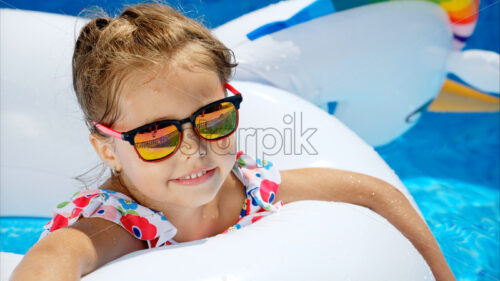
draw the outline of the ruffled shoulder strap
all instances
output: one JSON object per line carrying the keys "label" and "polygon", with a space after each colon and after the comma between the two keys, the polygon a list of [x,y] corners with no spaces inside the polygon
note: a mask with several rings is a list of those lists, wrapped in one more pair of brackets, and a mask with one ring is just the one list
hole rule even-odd
{"label": "ruffled shoulder strap", "polygon": [[280,184],[281,184],[281,179],[279,171],[271,161],[251,158],[253,157],[241,151],[237,153],[236,161],[233,167],[232,171],[244,185],[245,187],[247,198],[252,202],[250,207],[247,203],[245,215],[259,211],[257,207],[261,207],[267,211],[276,211],[282,205],[282,201],[273,204]]}
{"label": "ruffled shoulder strap", "polygon": [[120,225],[138,239],[148,241],[149,247],[158,247],[164,244],[175,236],[177,229],[164,217],[162,213],[138,204],[129,197],[121,193],[109,190],[101,189],[93,189],[75,193],[70,200],[60,203],[53,211],[53,218],[44,226],[44,230],[40,239],[52,232],[60,228],[68,226],[76,222],[82,216],[88,218],[102,218],[113,222]]}

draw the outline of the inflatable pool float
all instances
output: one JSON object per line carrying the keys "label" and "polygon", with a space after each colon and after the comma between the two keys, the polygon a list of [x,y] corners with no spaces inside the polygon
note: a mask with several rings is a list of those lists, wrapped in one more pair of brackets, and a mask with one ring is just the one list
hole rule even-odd
{"label": "inflatable pool float", "polygon": [[478,1],[466,0],[440,1],[440,5],[426,1],[384,1],[380,3],[359,6],[373,1],[296,0],[281,2],[248,14],[221,26],[214,30],[215,34],[234,51],[239,65],[235,75],[235,79],[262,83],[280,88],[301,96],[334,115],[371,145],[376,146],[387,144],[415,125],[421,111],[425,109],[439,93],[448,72],[454,73],[478,90],[499,93],[500,78],[498,54],[479,50],[460,52],[458,39],[463,43],[473,30],[477,19]]}
{"label": "inflatable pool float", "polygon": [[[167,276],[176,280],[365,280],[433,280],[428,266],[413,246],[402,234],[383,218],[370,210],[362,207],[341,203],[313,201],[303,201],[286,205],[279,213],[233,233],[220,235],[167,248],[133,253],[107,265],[87,276],[82,280],[105,280],[118,278],[148,280],[162,280]],[[279,89],[255,83],[233,81],[234,86],[245,94],[245,103],[242,107],[240,128],[272,128],[282,132],[301,123],[302,131],[315,128],[314,133],[309,139],[310,147],[305,143],[294,143],[299,147],[305,145],[301,155],[287,155],[283,152],[266,150],[258,152],[282,169],[289,169],[301,167],[326,167],[346,169],[376,176],[394,185],[408,197],[415,208],[415,203],[399,179],[374,150],[334,117],[296,96]],[[17,190],[25,194],[23,203],[28,193],[36,197],[40,205],[34,206],[24,203],[21,210],[27,215],[45,214],[52,206],[47,205],[48,201],[57,201],[72,193],[69,183],[66,189],[55,190],[46,183],[43,187],[34,181],[28,190]],[[61,154],[68,156],[75,150],[87,150],[86,138],[82,138],[69,145],[58,148]],[[2,254],[2,274],[8,274],[20,256],[11,254]],[[262,131],[262,135],[245,142],[250,154],[257,155],[251,148],[261,144],[267,136],[277,137],[281,135]],[[76,103],[73,103],[75,118],[67,118],[56,123],[72,126],[82,134],[87,134],[77,117]],[[46,91],[49,96],[43,103],[42,107],[62,101],[71,102],[70,95],[61,96]],[[69,163],[53,161],[46,158],[45,167],[53,171],[61,170]],[[256,117],[253,109],[258,106],[265,112],[273,113]],[[9,194],[15,190],[3,185],[2,189],[13,202],[17,200]],[[35,208],[39,206],[46,208],[41,213]],[[64,136],[62,131],[59,135],[52,135],[56,139]],[[238,140],[245,139],[240,130]],[[10,213],[19,200],[11,205]],[[33,176],[24,169],[24,175]],[[290,121],[283,123],[284,118]]]}
{"label": "inflatable pool float", "polygon": [[[303,201],[286,205],[279,213],[233,233],[182,244],[174,247],[133,253],[109,264],[87,276],[83,280],[131,279],[160,280],[168,276],[176,280],[382,280],[434,280],[428,266],[413,246],[402,234],[383,218],[366,208],[342,203],[311,201]],[[88,141],[88,132],[72,91],[70,64],[75,35],[86,21],[66,16],[1,9],[0,14],[2,39],[0,43],[1,102],[0,145],[1,183],[0,212],[1,216],[32,216],[49,217],[51,208],[80,188],[72,178],[100,162]],[[282,170],[305,167],[329,167],[359,172],[374,176],[389,182],[404,193],[418,212],[418,207],[400,180],[369,144],[336,118],[300,97],[301,93],[260,81],[242,81],[247,61],[243,60],[241,69],[232,82],[245,96],[237,142],[248,154],[270,160]],[[442,27],[435,30],[446,35],[447,40],[435,39],[440,43],[424,50],[432,55],[422,57],[428,65],[419,69],[418,74],[437,85],[441,82],[432,75],[443,71],[446,56],[441,52],[451,46],[450,33],[446,26],[446,15],[432,3],[409,2],[415,13],[421,12],[428,16],[427,20]],[[367,69],[358,69],[357,75],[375,86],[383,85],[372,78],[375,62],[390,58],[385,49],[373,49],[381,55],[367,65],[365,53],[351,63],[355,66],[366,65]],[[7,277],[22,256],[2,252],[0,259],[2,278]],[[340,25],[330,27],[340,32],[355,11],[366,6],[335,14]],[[403,13],[402,2],[375,4],[376,14],[388,7],[394,7]],[[344,107],[339,101],[338,112],[349,112],[348,107],[358,110],[363,109],[355,104]],[[296,26],[314,32],[313,20]],[[283,30],[254,40],[275,40]],[[378,93],[350,97],[353,102],[361,98],[369,100]],[[401,80],[393,79],[388,89],[395,91]],[[362,90],[354,85],[348,85],[349,80],[341,83],[345,89]],[[373,106],[377,107],[384,98],[388,104],[389,97],[381,95]],[[415,101],[416,107],[429,97],[424,96]],[[307,84],[324,81],[328,78],[325,74],[321,80],[309,80]],[[262,113],[268,112],[273,114],[254,114],[257,106]],[[390,74],[377,71],[381,79]],[[361,20],[367,20],[371,13],[366,12]],[[404,58],[403,54],[393,53],[398,58]],[[316,20],[332,20],[327,16]],[[310,49],[301,46],[300,52]],[[352,119],[353,125],[361,120]],[[388,72],[398,70],[387,67]],[[432,74],[424,73],[431,68]],[[329,51],[334,55],[338,49]],[[357,70],[351,67],[347,72]],[[365,115],[365,119],[375,119]]]}

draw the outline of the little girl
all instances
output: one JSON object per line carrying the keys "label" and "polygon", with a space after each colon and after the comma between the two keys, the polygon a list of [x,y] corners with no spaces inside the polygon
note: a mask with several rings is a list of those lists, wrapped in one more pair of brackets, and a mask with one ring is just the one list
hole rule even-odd
{"label": "little girl", "polygon": [[103,162],[112,170],[112,175],[99,189],[82,191],[57,206],[53,219],[47,224],[41,238],[29,251],[13,273],[12,280],[77,280],[108,262],[134,251],[201,239],[241,228],[277,211],[285,204],[300,200],[320,200],[346,202],[367,207],[385,217],[407,237],[426,260],[437,280],[455,280],[433,235],[402,193],[384,181],[362,174],[331,169],[313,168],[280,171],[270,162],[262,163],[241,151],[235,153],[235,133],[238,123],[238,111],[243,96],[227,82],[235,65],[231,51],[213,37],[205,27],[162,4],[142,4],[125,9],[117,18],[100,17],[92,19],[81,31],[75,46],[72,63],[74,89],[90,130],[90,141]]}

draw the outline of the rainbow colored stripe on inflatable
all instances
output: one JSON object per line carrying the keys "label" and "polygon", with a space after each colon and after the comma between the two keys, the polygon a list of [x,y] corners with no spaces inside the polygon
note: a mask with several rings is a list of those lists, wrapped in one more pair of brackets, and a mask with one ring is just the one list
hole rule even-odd
{"label": "rainbow colored stripe on inflatable", "polygon": [[470,37],[473,32],[477,22],[479,10],[479,6],[480,0],[449,0],[447,1],[439,1],[441,6],[446,10],[450,18],[452,26],[452,30],[454,34],[454,45],[455,49],[461,49],[465,44],[466,40]]}

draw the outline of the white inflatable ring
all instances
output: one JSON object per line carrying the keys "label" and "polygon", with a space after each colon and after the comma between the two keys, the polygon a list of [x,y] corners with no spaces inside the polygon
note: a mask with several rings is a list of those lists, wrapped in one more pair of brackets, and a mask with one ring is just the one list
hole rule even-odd
{"label": "white inflatable ring", "polygon": [[[433,280],[429,267],[411,243],[386,220],[368,209],[348,204],[316,201],[304,201],[286,205],[280,212],[233,233],[159,249],[133,253],[109,264],[86,276],[83,280],[266,280]],[[60,42],[43,46],[23,43],[18,40],[7,40],[4,35],[14,36],[1,24],[2,70],[9,66],[9,72],[2,71],[1,152],[2,192],[1,215],[47,216],[51,208],[72,193],[77,187],[70,177],[80,173],[98,160],[88,142],[88,132],[81,119],[81,115],[71,89],[70,58],[73,33],[62,34],[45,27],[45,42]],[[416,209],[415,203],[399,179],[374,150],[335,118],[295,95],[276,88],[255,83],[233,81],[234,86],[245,95],[242,106],[240,128],[273,128],[279,132],[296,125],[296,130],[316,129],[309,139],[314,150],[297,155],[286,155],[285,151],[252,151],[251,147],[261,147],[259,136],[247,140],[248,154],[267,153],[266,157],[281,169],[320,166],[356,171],[375,176],[392,184],[406,195]],[[73,18],[34,13],[28,17],[32,22],[42,17],[68,31],[73,29]],[[9,275],[21,256],[3,253],[0,258],[2,279]],[[25,30],[19,25],[20,38],[30,38],[30,34],[44,30],[42,24],[32,24]],[[2,21],[21,12],[1,10]],[[16,123],[33,130],[20,131]],[[262,130],[262,138],[271,131]],[[41,59],[41,63],[34,63],[34,59]],[[25,83],[26,77],[31,77],[29,83]],[[68,161],[69,157],[79,161]]]}

